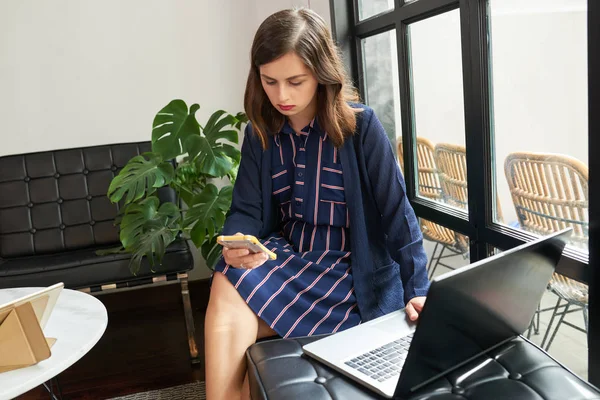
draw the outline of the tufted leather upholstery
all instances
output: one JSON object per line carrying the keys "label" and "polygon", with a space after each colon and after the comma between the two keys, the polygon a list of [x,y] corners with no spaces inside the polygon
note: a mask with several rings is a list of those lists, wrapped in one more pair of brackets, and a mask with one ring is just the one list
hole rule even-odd
{"label": "tufted leather upholstery", "polygon": [[[149,142],[142,142],[91,147],[0,157],[0,287],[33,286],[43,286],[62,281],[70,288],[76,288],[113,283],[120,283],[155,275],[182,272],[192,268],[193,262],[186,242],[180,241],[170,246],[161,267],[154,274],[145,261],[137,277],[133,277],[128,267],[129,255],[96,256],[96,250],[119,245],[118,231],[113,222],[119,210],[119,205],[112,204],[106,196],[111,180],[131,158],[150,149]],[[175,200],[175,193],[170,188],[163,188],[158,192],[162,200]]]}
{"label": "tufted leather upholstery", "polygon": [[[557,363],[539,348],[521,338],[517,338],[475,361],[434,382],[422,389],[407,400],[457,400],[461,399],[476,400],[492,400],[496,399],[517,400],[543,400],[547,399],[566,400],[600,399],[600,393],[593,387],[573,374]],[[320,363],[302,354],[301,346],[320,338],[318,337],[292,339],[282,339],[258,343],[250,347],[246,353],[248,364],[250,386],[253,400],[307,399],[314,400],[338,399],[347,400],[378,399],[382,398]]]}

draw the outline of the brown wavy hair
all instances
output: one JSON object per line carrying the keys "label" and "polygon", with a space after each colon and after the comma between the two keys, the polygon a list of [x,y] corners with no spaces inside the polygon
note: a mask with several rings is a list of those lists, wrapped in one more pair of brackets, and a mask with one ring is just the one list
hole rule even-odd
{"label": "brown wavy hair", "polygon": [[279,132],[285,121],[285,116],[273,107],[262,87],[259,68],[291,52],[295,52],[304,63],[312,72],[318,82],[317,91],[317,117],[319,125],[328,135],[336,147],[341,147],[345,139],[353,134],[356,128],[356,112],[361,110],[352,107],[347,103],[359,101],[357,91],[348,79],[341,57],[330,32],[323,19],[310,9],[299,8],[280,11],[268,17],[260,26],[255,36],[251,50],[251,64],[244,97],[244,105],[246,113],[261,141],[264,150],[268,145],[268,135]]}

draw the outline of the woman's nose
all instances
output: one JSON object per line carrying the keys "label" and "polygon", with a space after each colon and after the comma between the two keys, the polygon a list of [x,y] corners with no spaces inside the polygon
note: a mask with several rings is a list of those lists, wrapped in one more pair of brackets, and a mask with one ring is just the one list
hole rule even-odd
{"label": "woman's nose", "polygon": [[285,104],[285,103],[288,99],[288,91],[285,84],[280,84],[278,87],[278,91],[279,101],[281,104]]}

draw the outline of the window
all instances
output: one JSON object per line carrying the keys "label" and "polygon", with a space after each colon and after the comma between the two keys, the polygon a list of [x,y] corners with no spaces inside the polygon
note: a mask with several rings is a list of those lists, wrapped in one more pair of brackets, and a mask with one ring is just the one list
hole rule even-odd
{"label": "window", "polygon": [[[600,97],[598,81],[600,57],[596,43],[600,42],[600,4],[591,0],[417,0],[377,1],[355,0],[351,8],[346,0],[332,0],[334,23],[354,80],[361,89],[361,95],[381,119],[399,156],[399,161],[404,170],[408,196],[421,224],[428,254],[435,264],[443,239],[431,237],[438,228],[452,237],[465,239],[463,248],[453,260],[458,264],[478,261],[501,249],[508,249],[564,227],[573,227],[574,234],[557,269],[556,281],[541,302],[541,335],[531,337],[540,344],[546,331],[551,332],[545,342],[546,347],[554,331],[545,330],[562,293],[561,308],[570,307],[559,329],[549,351],[583,377],[587,375],[586,357],[600,360],[600,334],[588,330],[591,343],[596,343],[595,358],[587,351],[584,331],[588,325],[584,317],[590,290],[588,256],[600,255],[589,241],[590,226],[600,226],[600,221],[594,221],[594,205],[588,197],[596,191],[587,180],[596,160],[586,157],[594,137],[589,131],[600,129],[600,110],[591,110]],[[600,384],[600,363],[594,372],[590,364],[591,383]],[[595,321],[600,315],[591,311],[589,319]],[[571,297],[560,291],[570,287]],[[439,264],[437,274],[445,270]]]}
{"label": "window", "polygon": [[443,226],[422,218],[420,218],[420,224],[424,240],[424,247],[426,251],[428,259],[428,273],[430,277],[434,277],[449,271],[469,264],[469,241],[468,237]]}
{"label": "window", "polygon": [[585,0],[571,0],[558,3],[539,0],[529,0],[524,8],[512,0],[489,0],[490,81],[494,116],[492,123],[495,164],[495,188],[501,205],[493,215],[496,222],[539,235],[569,227],[574,228],[570,245],[582,252],[588,253],[589,227],[588,165],[587,68],[587,9]]}
{"label": "window", "polygon": [[359,0],[358,5],[359,19],[362,20],[367,19],[374,16],[390,10],[394,8],[394,0]]}
{"label": "window", "polygon": [[417,145],[417,167],[418,195],[433,200],[440,200],[449,205],[462,209],[468,209],[463,94],[460,25],[460,17],[458,9],[423,20],[408,25],[410,57],[410,70],[413,98],[413,122]]}
{"label": "window", "polygon": [[396,138],[401,136],[400,95],[397,89],[399,84],[397,59],[396,52],[397,47],[396,40],[396,32],[392,30],[362,39],[362,46],[364,78],[364,102],[374,109],[391,141],[396,143]]}

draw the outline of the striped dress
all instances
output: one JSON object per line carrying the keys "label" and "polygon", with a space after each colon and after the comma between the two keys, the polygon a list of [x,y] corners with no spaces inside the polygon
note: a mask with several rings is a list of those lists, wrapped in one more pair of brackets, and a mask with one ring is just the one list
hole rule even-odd
{"label": "striped dress", "polygon": [[280,219],[280,231],[274,233],[262,241],[264,245],[277,254],[277,260],[269,261],[254,270],[238,269],[225,264],[222,259],[215,268],[227,277],[254,312],[282,337],[295,337],[336,332],[357,325],[361,321],[356,302],[350,262],[350,234],[348,212],[346,207],[343,183],[343,173],[337,150],[314,120],[298,134],[286,123],[281,132],[271,138],[273,148],[272,169],[273,195]]}

